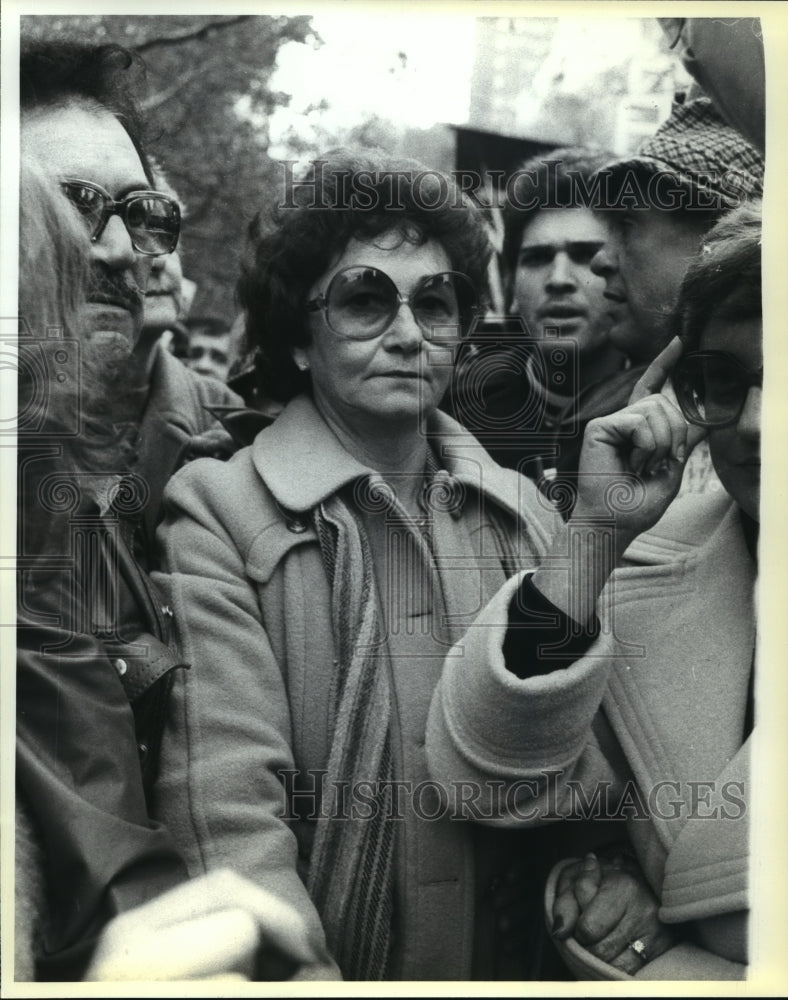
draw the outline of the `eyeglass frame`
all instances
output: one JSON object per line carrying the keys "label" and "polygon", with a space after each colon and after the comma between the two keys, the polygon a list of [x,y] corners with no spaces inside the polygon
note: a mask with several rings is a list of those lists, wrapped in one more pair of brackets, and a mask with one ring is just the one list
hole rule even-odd
{"label": "eyeglass frame", "polygon": [[[689,423],[709,429],[719,429],[732,426],[738,422],[746,405],[750,389],[754,387],[762,389],[763,377],[763,366],[754,371],[746,368],[735,356],[727,352],[710,350],[690,352],[682,356],[674,366],[672,382],[681,411],[685,418]],[[706,358],[723,358],[734,366],[744,377],[742,384],[746,390],[743,394],[735,414],[725,421],[712,421],[702,420],[690,413],[682,397],[682,393],[678,390],[675,376],[680,373],[681,366],[687,362]]]}
{"label": "eyeglass frame", "polygon": [[[352,341],[363,342],[372,340],[383,335],[394,321],[402,305],[407,304],[417,325],[427,333],[427,329],[418,319],[411,303],[414,295],[421,289],[424,284],[437,277],[444,275],[462,279],[473,294],[472,310],[476,309],[478,302],[476,289],[472,281],[465,273],[453,270],[442,271],[426,276],[419,281],[409,296],[403,296],[394,281],[385,271],[373,265],[351,265],[336,272],[332,277],[325,291],[306,302],[306,310],[310,312],[322,311],[327,327],[339,338]],[[329,319],[329,299],[333,282],[343,274],[352,270],[368,270],[380,273],[390,282],[396,293],[397,307],[384,327],[376,333],[362,337],[354,337],[334,328]],[[461,314],[463,310],[458,300],[458,307]]]}
{"label": "eyeglass frame", "polygon": [[[98,225],[90,234],[91,243],[95,243],[100,239],[112,215],[118,215],[121,219],[135,251],[142,255],[152,257],[166,256],[174,251],[179,243],[181,219],[180,208],[176,200],[161,192],[150,189],[142,189],[131,191],[119,200],[114,199],[102,186],[94,182],[76,178],[66,178],[60,182],[61,188],[79,212],[79,208],[70,197],[68,189],[70,185],[77,185],[89,188],[99,194],[103,199],[103,207]],[[135,235],[130,228],[126,218],[129,202],[151,196],[163,200],[171,206],[178,229],[170,250],[152,251],[140,248],[135,241]]]}

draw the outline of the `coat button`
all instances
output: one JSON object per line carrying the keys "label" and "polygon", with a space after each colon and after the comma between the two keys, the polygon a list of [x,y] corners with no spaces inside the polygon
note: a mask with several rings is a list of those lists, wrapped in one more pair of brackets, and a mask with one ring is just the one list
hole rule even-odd
{"label": "coat button", "polygon": [[290,518],[286,524],[288,530],[293,533],[298,534],[305,532],[308,529],[306,524],[303,520],[296,518]]}
{"label": "coat button", "polygon": [[141,761],[145,762],[143,761],[147,758],[149,747],[144,743],[138,743],[138,751]]}
{"label": "coat button", "polygon": [[117,658],[112,661],[112,663],[120,677],[126,674],[128,666],[125,660],[121,658]]}

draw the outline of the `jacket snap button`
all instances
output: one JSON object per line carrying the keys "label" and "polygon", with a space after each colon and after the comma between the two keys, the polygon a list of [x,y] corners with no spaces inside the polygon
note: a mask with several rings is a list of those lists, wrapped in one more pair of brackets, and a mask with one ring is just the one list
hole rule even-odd
{"label": "jacket snap button", "polygon": [[287,529],[293,533],[299,534],[304,532],[307,530],[307,526],[304,521],[296,518],[292,518],[287,521]]}
{"label": "jacket snap button", "polygon": [[113,662],[114,667],[120,676],[123,676],[127,672],[128,666],[125,660],[121,658],[116,658]]}

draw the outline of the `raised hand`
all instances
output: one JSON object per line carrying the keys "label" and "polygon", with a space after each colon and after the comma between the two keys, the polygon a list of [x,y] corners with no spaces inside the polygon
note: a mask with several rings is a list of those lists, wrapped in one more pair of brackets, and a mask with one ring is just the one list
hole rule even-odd
{"label": "raised hand", "polygon": [[655,359],[634,387],[628,407],[588,424],[581,456],[576,513],[582,517],[610,516],[601,496],[605,480],[633,474],[640,480],[641,502],[616,515],[617,543],[619,555],[633,538],[655,524],[678,493],[686,461],[693,449],[707,435],[704,428],[688,424],[678,408],[660,392],[683,350],[682,342],[676,337]]}

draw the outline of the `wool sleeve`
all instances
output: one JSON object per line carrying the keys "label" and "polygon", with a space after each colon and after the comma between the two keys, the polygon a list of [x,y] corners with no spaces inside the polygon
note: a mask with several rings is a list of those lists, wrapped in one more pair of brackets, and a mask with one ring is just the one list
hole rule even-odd
{"label": "wool sleeve", "polygon": [[[234,522],[227,499],[233,466],[207,459],[193,462],[172,479],[166,495],[166,519],[161,532],[167,572],[156,577],[172,608],[176,637],[191,668],[176,680],[170,721],[164,739],[156,808],[183,851],[192,875],[227,866],[291,904],[303,916],[315,941],[325,941],[320,919],[297,872],[298,843],[286,819],[287,807],[280,771],[294,770],[291,713],[283,667],[276,659],[264,625],[256,585],[247,575],[241,514]],[[340,978],[335,965],[307,969],[302,978]]]}

